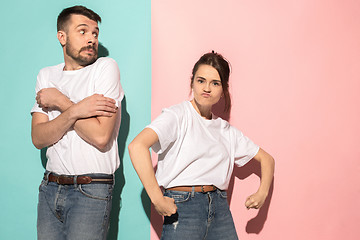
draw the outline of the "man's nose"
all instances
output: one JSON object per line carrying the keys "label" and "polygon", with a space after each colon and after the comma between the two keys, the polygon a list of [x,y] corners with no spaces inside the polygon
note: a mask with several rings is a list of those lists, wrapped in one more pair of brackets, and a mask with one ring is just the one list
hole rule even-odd
{"label": "man's nose", "polygon": [[88,44],[90,44],[94,45],[96,43],[96,39],[94,35],[93,37],[93,34],[90,34],[88,38]]}

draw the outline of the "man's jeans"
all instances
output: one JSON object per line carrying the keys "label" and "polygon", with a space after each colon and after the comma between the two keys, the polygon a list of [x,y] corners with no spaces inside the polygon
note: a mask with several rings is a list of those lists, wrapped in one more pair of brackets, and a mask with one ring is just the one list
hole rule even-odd
{"label": "man's jeans", "polygon": [[174,199],[177,206],[177,213],[169,217],[164,217],[164,222],[161,239],[165,240],[190,239],[195,240],[199,239],[214,240],[234,240],[238,239],[227,201],[227,196],[226,191],[222,191],[218,190],[206,193],[192,192],[172,191],[166,190],[164,196],[170,197]]}
{"label": "man's jeans", "polygon": [[[113,184],[104,184],[100,183],[77,185],[60,185],[54,182],[50,182],[43,180],[39,188],[38,217],[37,223],[38,239],[55,240],[63,240],[67,239],[76,240],[85,240],[95,239],[93,240],[105,239],[108,231],[110,213],[111,209],[111,201],[113,188]],[[102,174],[91,175],[92,177],[101,176],[105,176]]]}

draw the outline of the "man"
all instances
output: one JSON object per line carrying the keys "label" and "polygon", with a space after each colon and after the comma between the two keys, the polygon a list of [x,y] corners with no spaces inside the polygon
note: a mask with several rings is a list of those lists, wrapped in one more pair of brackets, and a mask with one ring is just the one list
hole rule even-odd
{"label": "man", "polygon": [[32,115],[32,142],[39,149],[47,147],[47,163],[44,178],[39,189],[38,217],[37,226],[39,239],[106,239],[111,207],[111,199],[114,181],[114,173],[120,164],[118,152],[117,138],[120,125],[121,101],[124,95],[120,82],[120,76],[118,66],[112,58],[97,58],[99,28],[97,23],[102,21],[99,15],[83,6],[75,6],[63,10],[58,16],[57,25],[57,37],[63,49],[64,63],[40,70],[37,78],[36,91],[36,102],[31,111]]}

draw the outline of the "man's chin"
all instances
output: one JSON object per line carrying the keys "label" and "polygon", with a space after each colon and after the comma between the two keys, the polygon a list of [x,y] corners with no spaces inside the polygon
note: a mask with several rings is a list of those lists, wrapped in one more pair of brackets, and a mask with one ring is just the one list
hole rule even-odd
{"label": "man's chin", "polygon": [[97,55],[92,55],[94,56],[90,56],[81,58],[79,64],[82,66],[87,66],[93,64],[97,59]]}

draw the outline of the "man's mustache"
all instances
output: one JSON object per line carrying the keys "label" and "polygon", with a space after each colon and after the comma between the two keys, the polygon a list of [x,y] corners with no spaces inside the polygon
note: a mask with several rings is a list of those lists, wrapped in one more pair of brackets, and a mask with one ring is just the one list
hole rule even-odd
{"label": "man's mustache", "polygon": [[97,50],[96,49],[93,45],[91,45],[81,48],[79,52],[89,50],[93,50],[95,54],[97,54]]}

